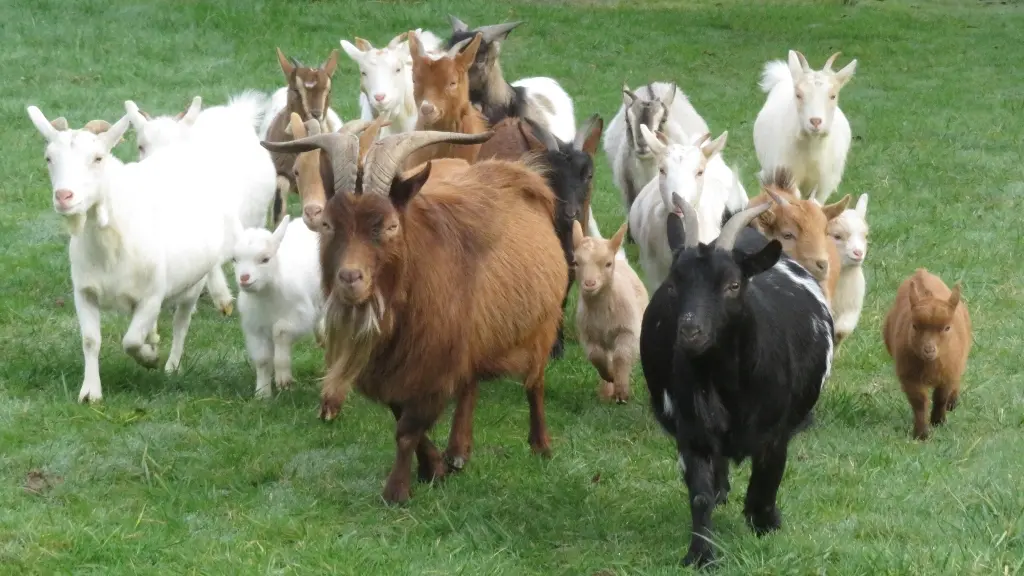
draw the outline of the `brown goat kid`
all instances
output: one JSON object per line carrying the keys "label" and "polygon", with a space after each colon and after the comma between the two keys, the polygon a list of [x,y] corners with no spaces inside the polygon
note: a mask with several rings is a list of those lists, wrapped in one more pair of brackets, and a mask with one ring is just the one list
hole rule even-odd
{"label": "brown goat kid", "polygon": [[[435,60],[426,55],[415,31],[408,31],[409,47],[413,62],[412,70],[414,89],[414,99],[419,111],[419,118],[416,125],[416,131],[428,130],[467,134],[480,134],[488,131],[488,123],[482,114],[470,103],[468,70],[473,63],[482,38],[478,35],[470,41],[463,41],[452,47],[445,56]],[[406,167],[412,167],[435,158],[460,158],[470,163],[476,162],[481,144],[466,145],[446,142],[440,142],[421,149],[408,158]]]}
{"label": "brown goat kid", "polygon": [[914,415],[914,439],[923,440],[929,436],[929,422],[926,418],[929,391],[932,391],[931,426],[945,423],[947,411],[952,411],[957,407],[961,386],[972,342],[972,326],[966,303],[962,300],[959,282],[951,291],[941,279],[922,267],[900,284],[894,302],[884,321],[883,334],[886,349],[894,361],[896,372]]}
{"label": "brown goat kid", "polygon": [[777,168],[768,180],[761,182],[762,192],[750,200],[748,208],[773,200],[776,204],[753,221],[755,228],[770,240],[777,239],[782,243],[784,252],[803,266],[817,279],[829,304],[839,280],[841,265],[839,253],[827,229],[829,222],[841,215],[850,200],[849,193],[833,204],[822,206],[813,200],[801,198],[790,171],[786,168]]}
{"label": "brown goat kid", "polygon": [[[545,422],[543,398],[545,368],[562,314],[561,303],[568,276],[564,256],[553,226],[556,199],[541,175],[524,163],[486,161],[433,177],[433,161],[403,175],[400,168],[411,152],[440,141],[481,142],[494,134],[472,135],[431,132],[414,132],[389,136],[371,145],[361,171],[356,169],[353,141],[349,135],[323,134],[280,146],[302,151],[317,146],[331,154],[336,192],[328,201],[320,222],[322,281],[326,298],[327,366],[320,417],[333,419],[352,386],[370,399],[389,406],[397,421],[397,456],[383,492],[386,502],[403,502],[410,497],[412,455],[415,451],[420,480],[435,480],[447,474],[444,458],[453,470],[461,470],[470,456],[473,413],[480,380],[511,376],[523,378],[530,409],[529,444],[535,453],[550,454],[550,443]],[[453,396],[458,397],[445,459],[426,435]]]}
{"label": "brown goat kid", "polygon": [[[278,60],[287,82],[287,105],[275,116],[268,129],[266,140],[272,142],[285,142],[295,139],[291,132],[291,114],[297,114],[303,122],[314,120],[319,123],[323,132],[327,132],[326,117],[327,111],[330,107],[330,98],[332,77],[336,69],[338,53],[337,49],[333,50],[324,64],[319,67],[307,67],[296,59],[286,57],[281,50],[277,48]],[[277,226],[287,211],[287,197],[292,191],[299,193],[294,174],[295,155],[271,151],[271,157],[277,171],[277,194],[272,208],[273,226]]]}

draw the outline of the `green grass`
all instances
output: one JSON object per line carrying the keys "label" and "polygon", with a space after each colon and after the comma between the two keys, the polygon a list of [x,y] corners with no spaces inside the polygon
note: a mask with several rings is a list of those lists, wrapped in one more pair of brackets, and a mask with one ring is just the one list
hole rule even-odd
{"label": "green grass", "polygon": [[[1020,375],[1024,185],[1021,167],[1024,104],[1019,73],[1024,23],[1020,2],[887,1],[755,2],[458,2],[110,1],[10,0],[0,5],[0,30],[4,39],[0,185],[0,459],[0,573],[407,574],[676,574],[689,537],[689,510],[673,447],[649,414],[646,390],[637,370],[634,401],[625,406],[600,406],[595,397],[596,374],[575,346],[548,370],[548,414],[555,456],[546,462],[529,455],[526,404],[520,387],[504,381],[484,386],[477,414],[474,458],[464,473],[436,486],[416,485],[408,507],[387,508],[378,496],[394,455],[392,418],[386,410],[354,395],[333,425],[316,421],[321,356],[310,340],[296,348],[297,389],[266,402],[256,401],[237,316],[220,318],[205,295],[193,322],[181,375],[141,369],[119,349],[126,318],[106,314],[101,364],[105,401],[95,406],[76,405],[83,365],[62,225],[52,210],[41,140],[26,115],[28,103],[79,126],[93,117],[117,119],[127,98],[152,112],[179,111],[197,93],[213,104],[248,86],[268,91],[282,84],[273,46],[307,61],[321,61],[342,37],[362,36],[377,44],[415,26],[446,34],[448,11],[475,25],[525,18],[506,44],[502,60],[509,80],[537,74],[558,78],[575,100],[578,121],[597,111],[610,121],[620,103],[619,86],[667,78],[680,83],[716,134],[728,128],[727,162],[739,164],[753,191],[752,123],[764,99],[756,84],[764,62],[800,48],[817,67],[836,49],[860,63],[840,102],[853,127],[854,139],[841,193],[870,192],[871,246],[866,268],[870,288],[860,326],[839,356],[817,412],[818,426],[795,439],[780,496],[784,530],[759,540],[744,525],[740,508],[750,465],[735,468],[733,500],[714,514],[722,548],[719,574],[1024,574],[1024,378]],[[963,285],[977,332],[960,408],[927,444],[910,441],[910,413],[881,342],[879,326],[899,282],[920,265]],[[601,153],[594,208],[605,233],[612,233],[625,216]],[[356,116],[356,66],[342,54],[334,90],[335,109],[345,118]],[[449,426],[446,415],[432,435],[443,442]],[[171,321],[160,322],[166,355]]]}

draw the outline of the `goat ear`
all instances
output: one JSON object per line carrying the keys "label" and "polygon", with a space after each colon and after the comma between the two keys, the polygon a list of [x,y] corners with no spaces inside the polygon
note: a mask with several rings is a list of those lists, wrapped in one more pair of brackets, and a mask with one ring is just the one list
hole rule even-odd
{"label": "goat ear", "polygon": [[617,252],[621,246],[628,228],[628,218],[616,232],[609,241],[609,247],[612,252]]}
{"label": "goat ear", "polygon": [[622,89],[623,101],[623,105],[628,109],[637,98],[637,96],[629,89],[628,85],[624,83]]}
{"label": "goat ear", "polygon": [[582,147],[583,151],[592,156],[596,154],[599,141],[600,141],[604,125],[603,120],[599,115],[596,114],[591,117],[590,128]]}
{"label": "goat ear", "polygon": [[769,269],[777,263],[782,253],[782,244],[777,240],[773,239],[766,244],[760,251],[752,254],[746,254],[741,251],[735,250],[733,252],[734,258],[740,267],[745,278],[750,278]]}
{"label": "goat ear", "polygon": [[455,58],[457,63],[463,68],[468,70],[473,63],[483,38],[483,34],[477,33],[472,40]]}
{"label": "goat ear", "polygon": [[59,129],[53,124],[47,120],[45,116],[38,107],[31,105],[26,108],[31,121],[40,133],[48,142],[57,137]]}
{"label": "goat ear", "polygon": [[573,220],[572,231],[572,239],[573,247],[578,248],[582,242],[584,238],[584,234],[581,225],[578,220]]}
{"label": "goat ear", "polygon": [[338,53],[338,49],[332,49],[331,53],[325,63],[321,66],[321,70],[322,70],[326,73],[328,77],[332,77],[336,70],[337,65]]}
{"label": "goat ear", "polygon": [[340,40],[340,45],[351,60],[355,61],[357,64],[361,62],[361,59],[365,51],[370,48],[364,48],[360,44],[361,39],[356,37],[356,46],[344,39]]}
{"label": "goat ear", "polygon": [[291,63],[278,46],[276,50],[280,66],[286,78],[286,79],[290,79],[292,74],[295,70],[295,65]]}
{"label": "goat ear", "polygon": [[708,160],[716,154],[721,153],[725,146],[728,138],[728,131],[724,131],[718,138],[701,148],[703,154],[706,160]]}
{"label": "goat ear", "polygon": [[194,124],[202,110],[202,102],[201,97],[196,95],[189,106],[180,117],[179,122],[181,122],[188,126],[190,126]]}
{"label": "goat ear", "polygon": [[916,274],[911,279],[908,286],[908,295],[911,307],[916,307],[921,299],[922,298],[922,294],[917,282],[917,275]]}
{"label": "goat ear", "polygon": [[948,300],[948,305],[951,310],[955,310],[961,300],[961,283],[958,281],[954,286],[951,292],[951,294]]}
{"label": "goat ear", "polygon": [[835,74],[834,78],[840,88],[844,86],[853,76],[857,65],[857,60],[855,59],[837,72]]}
{"label": "goat ear", "polygon": [[285,236],[290,220],[291,216],[286,213],[273,233],[272,237],[275,248],[279,247]]}
{"label": "goat ear", "polygon": [[393,180],[389,195],[392,204],[397,210],[402,211],[421,189],[428,179],[431,171],[432,161],[427,161],[419,172],[403,180],[397,179]]}
{"label": "goat ear", "polygon": [[97,136],[108,152],[120,143],[124,134],[130,126],[130,120],[128,115],[126,114],[108,129]]}
{"label": "goat ear", "polygon": [[[408,37],[408,31],[398,34],[389,41],[386,48],[393,50],[398,48],[401,43],[405,41]],[[366,45],[369,45],[368,41]]]}
{"label": "goat ear", "polygon": [[868,194],[864,193],[859,197],[855,207],[856,212],[862,217],[860,218],[866,219],[866,215],[868,199]]}
{"label": "goat ear", "polygon": [[137,105],[131,100],[124,101],[125,110],[132,126],[137,130],[146,125],[147,120],[141,113]]}
{"label": "goat ear", "polygon": [[798,83],[803,76],[804,70],[802,62],[807,62],[800,53],[794,50],[790,50],[788,54],[788,61],[787,63],[794,83]]}
{"label": "goat ear", "polygon": [[825,215],[827,220],[831,220],[839,216],[846,208],[851,198],[849,194],[847,194],[839,201],[832,204],[823,206],[822,211]]}
{"label": "goat ear", "polygon": [[308,134],[299,114],[295,112],[291,112],[289,118],[289,124],[288,126],[294,139],[305,138]]}
{"label": "goat ear", "polygon": [[681,217],[674,212],[669,212],[667,216],[666,229],[668,243],[670,250],[674,252],[684,245],[686,240],[684,225]]}
{"label": "goat ear", "polygon": [[673,101],[676,96],[677,92],[677,86],[673,82],[672,87],[670,92],[660,98],[661,102],[666,108],[671,109]]}
{"label": "goat ear", "polygon": [[368,51],[373,50],[372,44],[367,40],[359,37],[355,37],[354,39],[356,47],[360,50],[364,51]]}

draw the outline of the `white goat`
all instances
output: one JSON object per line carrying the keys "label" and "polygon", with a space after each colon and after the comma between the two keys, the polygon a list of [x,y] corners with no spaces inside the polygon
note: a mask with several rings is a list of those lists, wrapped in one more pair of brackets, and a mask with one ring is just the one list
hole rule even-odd
{"label": "white goat", "polygon": [[790,49],[787,63],[773,60],[765,65],[760,86],[768,96],[754,123],[754,146],[764,175],[771,175],[777,167],[789,167],[798,188],[823,204],[836,189],[842,178],[851,141],[851,130],[848,120],[838,106],[838,96],[841,89],[851,78],[856,68],[857,60],[853,60],[838,72],[832,71],[832,64],[841,53],[832,54],[820,71],[811,70],[803,54]]}
{"label": "white goat", "polygon": [[661,133],[667,143],[684,144],[689,143],[693,137],[710,132],[707,124],[694,108],[684,93],[674,83],[654,82],[640,88],[634,93],[624,84],[622,89],[623,103],[609,124],[605,134],[603,146],[613,173],[613,180],[620,192],[628,212],[642,188],[657,175],[657,162],[653,153],[642,136],[640,127],[645,126],[654,133]]}
{"label": "white goat", "polygon": [[183,171],[187,147],[177,146],[142,162],[125,164],[110,152],[130,126],[127,114],[112,126],[103,121],[92,121],[82,130],[70,130],[62,117],[50,123],[36,106],[28,106],[28,115],[47,143],[45,152],[52,188],[54,210],[66,219],[70,233],[69,254],[76,312],[80,323],[85,370],[79,401],[97,401],[103,398],[98,365],[101,339],[100,311],[114,309],[132,312],[132,319],[122,339],[122,348],[140,364],[152,368],[158,363],[156,324],[163,302],[175,304],[172,345],[164,370],[171,372],[178,368],[193,311],[208,271],[227,260],[233,243],[234,213],[209,198],[211,190],[223,185],[228,176],[218,178],[202,165]]}
{"label": "white goat", "polygon": [[731,212],[741,211],[746,195],[734,173],[725,163],[720,154],[728,139],[728,132],[724,132],[715,140],[705,144],[710,134],[699,135],[689,144],[663,144],[645,125],[640,128],[642,136],[658,161],[658,174],[644,186],[629,212],[629,227],[633,228],[648,289],[652,293],[668,275],[672,259],[666,232],[668,212],[678,211],[672,198],[677,195],[691,204],[698,213],[698,237],[701,242],[708,243],[715,239],[720,232],[723,213],[728,207]]}
{"label": "white goat", "polygon": [[866,287],[866,283],[862,266],[867,252],[867,240],[869,229],[866,218],[868,195],[863,193],[858,199],[855,208],[845,210],[828,224],[828,232],[832,237],[840,254],[841,268],[839,279],[832,298],[832,306],[835,318],[835,335],[838,342],[850,335],[857,325],[862,310]]}
{"label": "white goat", "polygon": [[292,385],[291,352],[294,341],[313,332],[318,343],[323,341],[323,301],[319,256],[319,235],[308,228],[301,218],[292,222],[286,214],[273,233],[263,228],[251,228],[236,231],[237,240],[233,254],[236,280],[240,288],[238,306],[247,349],[256,371],[256,397],[269,397],[272,393],[271,376],[279,389],[287,389]]}
{"label": "white goat", "polygon": [[[356,37],[354,45],[346,40],[339,41],[343,49],[357,65],[360,73],[360,87],[359,100],[361,120],[372,120],[382,115],[391,121],[391,126],[379,129],[377,140],[390,134],[414,131],[418,117],[418,109],[415,102],[412,72],[412,59],[407,38],[408,31],[395,36],[384,48],[374,48],[367,40]],[[441,40],[431,32],[417,29],[418,37],[428,57],[437,58],[444,56]]]}
{"label": "white goat", "polygon": [[[257,133],[260,140],[265,140],[275,117],[287,106],[288,85],[276,90],[271,96],[265,107],[261,121]],[[325,119],[329,132],[337,132],[343,124],[341,118],[330,106],[325,115]]]}

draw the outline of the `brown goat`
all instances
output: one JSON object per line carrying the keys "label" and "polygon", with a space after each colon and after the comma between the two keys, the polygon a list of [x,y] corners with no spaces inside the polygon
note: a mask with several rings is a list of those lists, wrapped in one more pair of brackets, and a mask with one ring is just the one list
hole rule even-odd
{"label": "brown goat", "polygon": [[[318,229],[320,216],[327,201],[334,192],[333,184],[334,180],[333,171],[329,156],[322,154],[318,148],[314,150],[297,154],[293,170],[293,175],[301,200],[303,219],[307,226],[312,230]],[[340,133],[358,134],[360,163],[382,127],[390,126],[390,121],[380,117],[370,122],[359,120],[350,121],[341,128]],[[292,113],[290,117],[290,131],[296,140],[321,133],[319,121],[311,119],[303,123],[298,114]]]}
{"label": "brown goat", "polygon": [[[480,43],[479,34],[470,41],[460,42],[451,48],[445,56],[435,60],[425,54],[416,32],[411,30],[408,34],[410,52],[413,62],[412,70],[414,89],[414,98],[420,114],[415,130],[428,130],[467,134],[480,134],[488,131],[488,125],[483,115],[470,104],[468,71],[473,62]],[[476,161],[481,144],[468,145],[440,142],[419,150],[408,158],[406,167],[411,167],[436,158],[460,158],[472,163]]]}
{"label": "brown goat", "polygon": [[913,412],[915,439],[924,440],[930,435],[926,416],[929,390],[933,391],[930,422],[933,427],[946,421],[946,412],[954,410],[958,404],[962,377],[965,371],[972,342],[972,326],[966,304],[961,298],[960,283],[956,284],[951,291],[941,279],[923,268],[919,268],[899,286],[894,303],[884,319],[883,334],[886,349],[894,361],[896,373]]}
{"label": "brown goat", "polygon": [[798,262],[819,281],[827,301],[830,302],[841,272],[841,261],[838,251],[827,230],[828,223],[840,215],[845,209],[850,200],[849,193],[835,203],[823,206],[811,199],[801,199],[799,190],[795,186],[791,171],[787,168],[781,167],[775,170],[770,179],[761,182],[762,192],[749,201],[748,208],[773,200],[777,203],[754,221],[755,228],[769,239],[776,239],[780,241],[786,254]]}
{"label": "brown goat", "polygon": [[[330,103],[332,76],[336,69],[338,53],[337,49],[332,50],[324,64],[315,68],[306,66],[296,59],[288,57],[277,47],[278,60],[287,82],[287,105],[275,116],[268,129],[266,140],[272,142],[282,142],[292,140],[290,121],[291,114],[298,114],[302,121],[316,120],[321,126],[321,131],[327,131],[326,116]],[[277,226],[287,211],[287,199],[291,191],[298,192],[294,174],[295,155],[271,151],[271,157],[277,171],[277,195],[273,204],[272,214],[273,226]]]}
{"label": "brown goat", "polygon": [[431,176],[433,161],[422,165],[418,173],[399,174],[408,154],[439,141],[480,143],[494,134],[465,135],[436,132],[414,132],[389,136],[371,145],[362,170],[357,170],[352,137],[329,133],[278,146],[300,151],[316,146],[331,153],[336,194],[328,201],[320,222],[322,281],[327,300],[326,311],[328,368],[324,383],[321,418],[334,418],[351,387],[373,400],[389,406],[397,421],[397,455],[382,496],[390,503],[409,499],[412,457],[416,452],[420,480],[440,479],[447,471],[441,455],[426,435],[453,396],[458,396],[446,457],[453,471],[463,468],[471,451],[472,421],[479,380],[508,376],[523,377],[530,408],[530,444],[535,453],[550,454],[543,404],[544,372],[562,313],[560,306],[567,278],[564,256],[553,226],[556,199],[542,177],[527,164],[487,160],[436,178]]}

